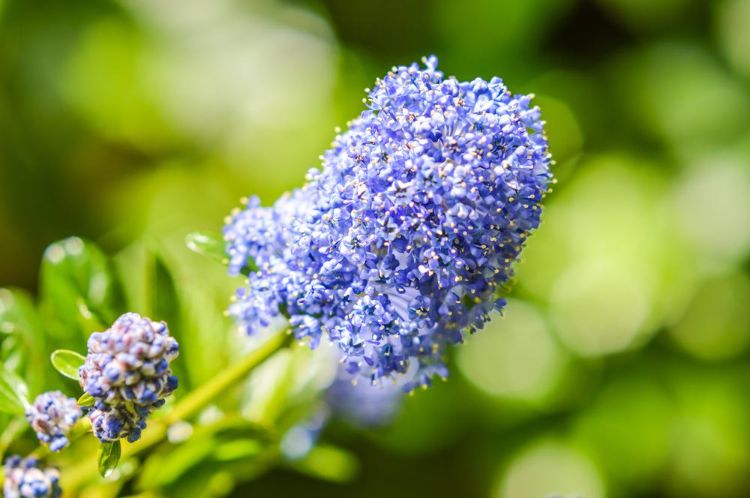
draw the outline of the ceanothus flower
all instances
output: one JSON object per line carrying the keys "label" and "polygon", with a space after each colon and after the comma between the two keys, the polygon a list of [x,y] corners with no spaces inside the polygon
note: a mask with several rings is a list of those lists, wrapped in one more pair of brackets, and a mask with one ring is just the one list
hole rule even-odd
{"label": "ceanothus flower", "polygon": [[93,433],[101,442],[112,442],[125,437],[130,443],[138,440],[146,426],[146,420],[150,413],[151,408],[128,403],[122,403],[112,406],[105,403],[97,403],[96,407],[89,415]]}
{"label": "ceanothus flower", "polygon": [[95,399],[94,409],[90,415],[95,434],[101,441],[111,441],[125,437],[131,442],[138,439],[151,410],[163,405],[167,396],[177,388],[177,379],[172,373],[168,365],[178,356],[178,343],[169,333],[166,323],[153,321],[134,313],[126,313],[117,319],[107,331],[93,333],[88,340],[88,352],[85,363],[80,369],[80,382],[83,390]]}
{"label": "ceanothus flower", "polygon": [[57,390],[40,394],[26,410],[26,418],[36,433],[39,440],[47,444],[52,451],[59,451],[69,443],[68,434],[82,414],[79,406],[74,398],[69,398]]}
{"label": "ceanothus flower", "polygon": [[550,158],[539,109],[531,104],[531,96],[511,94],[499,78],[463,82],[438,72],[436,57],[424,59],[424,66],[395,67],[368,92],[367,109],[341,133],[322,157],[322,169],[309,171],[306,185],[279,200],[273,207],[261,207],[256,199],[229,217],[224,233],[230,258],[230,273],[248,273],[248,286],[239,290],[229,311],[248,333],[255,333],[281,314],[287,318],[298,339],[308,338],[314,348],[325,334],[342,351],[344,367],[350,374],[375,380],[407,372],[414,362],[418,370],[406,389],[429,384],[433,375],[447,376],[444,358],[448,345],[462,342],[465,334],[481,329],[492,311],[502,310],[505,301],[500,296],[529,233],[539,225],[543,199],[551,181]]}
{"label": "ceanothus flower", "polygon": [[11,456],[5,460],[4,470],[3,497],[8,498],[58,498],[63,494],[59,485],[59,472],[54,467],[41,468],[37,459],[30,457],[22,460],[19,456]]}

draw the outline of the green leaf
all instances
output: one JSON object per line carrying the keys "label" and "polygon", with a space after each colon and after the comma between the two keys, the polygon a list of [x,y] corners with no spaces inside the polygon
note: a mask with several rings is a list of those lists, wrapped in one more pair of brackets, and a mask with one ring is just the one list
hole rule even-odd
{"label": "green leaf", "polygon": [[[270,428],[260,426],[235,413],[227,414],[217,421],[207,425],[196,425],[191,436],[183,442],[167,447],[163,446],[146,458],[139,474],[137,489],[151,489],[176,485],[204,470],[215,467],[221,469],[232,464],[254,462],[261,460],[276,460],[277,452],[275,442],[276,436]],[[178,493],[169,493],[168,496],[185,496]]]}
{"label": "green leaf", "polygon": [[74,351],[61,349],[53,352],[50,359],[55,369],[64,376],[74,380],[79,380],[79,369],[85,362],[85,357],[82,355]]}
{"label": "green leaf", "polygon": [[213,452],[213,456],[215,460],[221,462],[250,458],[260,454],[267,446],[264,442],[257,439],[239,439],[221,443]]}
{"label": "green leaf", "polygon": [[77,404],[82,407],[86,407],[93,406],[95,402],[95,398],[93,397],[88,393],[85,393],[79,397],[77,401]]}
{"label": "green leaf", "polygon": [[224,368],[230,360],[231,342],[227,340],[234,325],[222,315],[224,305],[217,302],[214,296],[208,293],[199,286],[183,286],[180,290],[179,297],[181,301],[181,328],[177,331],[180,335],[179,339],[181,350],[184,359],[178,363],[184,366],[188,371],[190,381],[197,383],[205,382]]}
{"label": "green leaf", "polygon": [[216,441],[210,437],[193,438],[182,444],[176,446],[167,453],[158,453],[149,458],[141,473],[139,480],[139,487],[146,489],[167,486],[177,481],[183,476],[195,469],[200,463],[210,456],[216,445]]}
{"label": "green leaf", "polygon": [[119,283],[112,272],[108,259],[98,247],[77,237],[72,237],[52,244],[46,249],[42,263],[40,288],[42,308],[49,320],[51,333],[68,344],[73,340],[80,344],[92,331],[105,329],[107,325],[113,321],[122,307],[122,293]]}
{"label": "green leaf", "polygon": [[3,364],[0,364],[0,411],[16,415],[23,415],[25,412],[25,405],[28,404],[27,397],[28,397],[27,390],[25,383],[12,372]]}
{"label": "green leaf", "polygon": [[0,292],[0,360],[11,370],[21,373],[34,391],[40,390],[44,383],[46,371],[37,367],[44,361],[47,354],[46,349],[46,339],[41,319],[29,294],[25,291],[18,289],[8,289],[2,288]]}
{"label": "green leaf", "polygon": [[98,469],[101,476],[106,478],[115,470],[119,462],[121,454],[121,444],[119,440],[113,442],[103,443],[99,446],[98,455]]}
{"label": "green leaf", "polygon": [[203,232],[194,232],[187,235],[185,239],[186,246],[191,250],[197,253],[211,258],[224,264],[227,262],[227,257],[225,243],[221,236]]}
{"label": "green leaf", "polygon": [[[183,341],[183,333],[181,307],[177,286],[170,270],[162,255],[156,249],[152,248],[141,242],[135,242],[119,253],[114,259],[115,268],[120,277],[130,309],[137,310],[147,316],[165,321],[169,326],[170,332],[181,345]],[[183,361],[172,366],[175,375],[182,379],[188,378]],[[189,387],[183,384],[182,388]]]}
{"label": "green leaf", "polygon": [[8,449],[17,437],[18,437],[28,428],[28,422],[25,416],[21,415],[11,415],[3,413],[0,413],[0,455],[6,455]]}
{"label": "green leaf", "polygon": [[155,254],[153,259],[152,286],[152,305],[154,316],[159,317],[167,322],[173,335],[179,340],[181,325],[180,303],[175,282],[171,272],[165,262],[159,255]]}

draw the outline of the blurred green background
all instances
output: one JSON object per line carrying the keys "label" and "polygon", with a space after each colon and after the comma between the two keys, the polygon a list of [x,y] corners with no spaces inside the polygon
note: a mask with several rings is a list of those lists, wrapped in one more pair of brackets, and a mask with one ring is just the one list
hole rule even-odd
{"label": "blurred green background", "polygon": [[402,0],[364,1],[136,0],[108,1],[0,0],[0,284],[36,289],[38,265],[46,244],[71,234],[87,237],[113,253],[139,239],[161,246],[184,286],[198,286],[222,270],[201,264],[183,248],[184,234],[196,230],[216,230],[241,196],[256,193],[267,203],[298,184],[333,138],[333,129],[360,113],[363,90],[390,67],[436,53],[443,71],[463,79],[500,75],[514,92],[534,92],[545,117],[558,183],[549,198],[542,228],[529,242],[506,314],[454,352],[451,380],[408,398],[395,422],[380,429],[360,430],[337,422],[323,436],[359,454],[362,472],[352,484],[329,484],[280,470],[238,489],[235,496],[543,498],[554,494],[567,497],[750,497],[750,51],[750,0]]}

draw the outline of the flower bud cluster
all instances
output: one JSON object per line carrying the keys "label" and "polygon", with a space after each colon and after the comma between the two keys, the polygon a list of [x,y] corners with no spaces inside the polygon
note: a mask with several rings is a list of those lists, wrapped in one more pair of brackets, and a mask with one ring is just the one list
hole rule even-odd
{"label": "flower bud cluster", "polygon": [[81,410],[74,398],[69,398],[57,390],[40,394],[26,410],[26,418],[36,433],[40,441],[47,444],[52,451],[59,451],[69,443],[68,434],[81,416]]}
{"label": "flower bud cluster", "polygon": [[155,322],[134,313],[123,314],[107,331],[93,333],[88,340],[88,352],[85,363],[79,370],[82,389],[96,400],[90,416],[94,433],[103,442],[126,438],[131,442],[139,439],[151,411],[163,405],[167,396],[177,388],[177,377],[171,374],[170,364],[178,355],[178,343],[170,334],[165,322]]}
{"label": "flower bud cluster", "polygon": [[60,476],[58,470],[52,467],[46,468],[40,467],[38,460],[34,458],[23,459],[18,456],[11,456],[5,460],[4,469],[3,496],[7,498],[58,498],[63,494],[59,485]]}

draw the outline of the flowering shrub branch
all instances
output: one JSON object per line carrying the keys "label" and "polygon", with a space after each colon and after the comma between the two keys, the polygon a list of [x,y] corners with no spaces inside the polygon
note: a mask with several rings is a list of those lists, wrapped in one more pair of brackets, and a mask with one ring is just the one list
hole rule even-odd
{"label": "flowering shrub branch", "polygon": [[[315,445],[332,412],[366,425],[386,420],[403,392],[430,385],[434,377],[447,377],[447,349],[478,330],[506,304],[501,295],[528,236],[540,223],[542,202],[552,181],[543,121],[530,96],[511,94],[499,78],[461,82],[438,71],[435,56],[418,65],[395,67],[367,91],[366,110],[340,133],[322,159],[322,168],[309,171],[306,184],[266,208],[253,196],[227,218],[222,239],[197,233],[187,238],[188,248],[227,264],[229,275],[245,277],[227,312],[243,332],[254,336],[276,328],[261,344],[202,383],[179,389],[175,403],[167,403],[178,387],[178,372],[191,368],[178,362],[181,332],[174,322],[155,321],[133,312],[110,261],[94,246],[74,237],[52,245],[46,252],[42,272],[42,299],[38,309],[21,293],[0,294],[0,327],[33,339],[19,349],[19,358],[32,359],[51,351],[52,366],[66,378],[76,380],[83,392],[71,398],[70,385],[60,380],[37,382],[31,360],[5,364],[0,372],[0,408],[9,417],[0,441],[2,451],[18,436],[18,417],[24,415],[42,445],[27,458],[7,457],[3,483],[6,497],[74,495],[96,479],[97,470],[118,491],[133,475],[133,465],[143,464],[143,474],[130,485],[143,489],[174,486],[196,461],[207,461],[217,469],[236,468],[236,479],[255,475],[277,462],[334,481],[350,477],[357,464],[344,450]],[[165,281],[146,284],[138,298],[151,297],[153,287],[171,289],[167,306],[158,308],[179,321],[178,292],[157,256],[150,260]],[[96,458],[83,440],[90,431],[98,441]],[[41,462],[42,458],[68,464],[60,471]],[[260,432],[248,412],[271,426]],[[66,461],[63,449],[73,451],[81,459]],[[295,339],[311,348],[286,348]],[[87,355],[74,351],[84,337]],[[44,326],[51,330],[52,344],[45,344]],[[250,400],[240,387],[253,386]],[[29,403],[28,390],[42,393]],[[326,383],[304,381],[328,376]]]}

